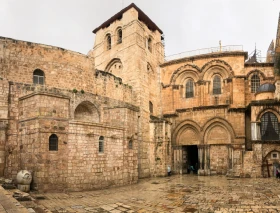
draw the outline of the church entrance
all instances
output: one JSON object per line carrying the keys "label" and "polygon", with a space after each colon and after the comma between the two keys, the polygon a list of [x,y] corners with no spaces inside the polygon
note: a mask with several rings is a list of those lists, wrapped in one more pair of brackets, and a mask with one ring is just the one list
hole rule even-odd
{"label": "church entrance", "polygon": [[182,147],[183,155],[182,154],[183,159],[182,166],[183,166],[182,170],[183,174],[187,174],[191,173],[196,174],[199,167],[198,156],[198,150],[197,145],[187,145]]}

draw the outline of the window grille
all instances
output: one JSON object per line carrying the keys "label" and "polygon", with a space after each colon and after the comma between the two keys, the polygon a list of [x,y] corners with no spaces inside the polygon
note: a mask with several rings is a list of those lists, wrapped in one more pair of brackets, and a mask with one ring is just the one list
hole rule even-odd
{"label": "window grille", "polygon": [[221,94],[221,78],[220,77],[216,75],[213,80],[213,94]]}
{"label": "window grille", "polygon": [[194,89],[193,86],[194,88],[193,84],[194,85],[192,80],[188,80],[186,84],[186,98],[190,98],[194,97]]}
{"label": "window grille", "polygon": [[103,153],[104,151],[104,138],[105,137],[101,136],[99,138],[99,153]]}
{"label": "window grille", "polygon": [[44,72],[42,70],[36,69],[33,73],[33,84],[39,84],[44,85]]}
{"label": "window grille", "polygon": [[52,134],[49,138],[49,151],[58,151],[58,137],[54,134]]}
{"label": "window grille", "polygon": [[257,74],[254,74],[251,79],[251,93],[255,93],[260,85],[260,79]]}
{"label": "window grille", "polygon": [[270,112],[266,112],[261,118],[261,138],[263,141],[270,140],[279,140],[279,126],[277,117],[272,113]]}

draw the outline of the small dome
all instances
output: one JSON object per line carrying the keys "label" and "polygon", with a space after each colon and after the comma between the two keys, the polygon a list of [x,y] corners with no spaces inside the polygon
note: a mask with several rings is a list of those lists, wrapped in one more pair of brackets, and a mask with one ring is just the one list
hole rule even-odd
{"label": "small dome", "polygon": [[266,84],[262,84],[262,85],[258,87],[257,92],[257,93],[266,92],[275,92],[275,85],[268,83],[264,83]]}

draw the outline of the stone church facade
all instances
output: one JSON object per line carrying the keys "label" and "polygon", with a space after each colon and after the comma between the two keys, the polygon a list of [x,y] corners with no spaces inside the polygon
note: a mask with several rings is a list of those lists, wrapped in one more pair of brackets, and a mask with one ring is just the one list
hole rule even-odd
{"label": "stone church facade", "polygon": [[172,172],[180,174],[187,173],[190,165],[197,169],[198,175],[214,175],[219,174],[242,177],[262,177],[273,176],[280,161],[279,112],[280,100],[280,75],[275,58],[280,52],[280,31],[279,26],[276,40],[270,46],[266,62],[258,62],[254,55],[248,61],[248,53],[240,49],[228,49],[221,47],[215,51],[167,60],[164,54],[163,32],[148,16],[135,5],[131,4],[92,31],[96,34],[94,47],[86,55],[52,46],[0,37],[0,176],[14,178],[19,170],[26,169],[31,171],[33,175],[32,187],[41,190],[77,190],[94,189],[136,183],[139,178],[155,176],[166,176],[167,166],[171,166]]}

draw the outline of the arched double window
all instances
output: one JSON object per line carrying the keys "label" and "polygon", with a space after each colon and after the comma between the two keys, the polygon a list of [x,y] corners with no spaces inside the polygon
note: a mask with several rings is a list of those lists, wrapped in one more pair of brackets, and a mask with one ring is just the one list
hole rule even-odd
{"label": "arched double window", "polygon": [[251,93],[255,93],[260,85],[260,80],[259,76],[255,73],[252,77],[251,80]]}
{"label": "arched double window", "polygon": [[99,153],[104,153],[104,136],[100,136],[99,139]]}
{"label": "arched double window", "polygon": [[213,81],[213,94],[216,95],[221,94],[221,77],[217,75],[215,75]]}
{"label": "arched double window", "polygon": [[36,69],[35,71],[34,69],[33,76],[33,84],[39,84],[44,85],[44,72],[41,70],[40,69]]}
{"label": "arched double window", "polygon": [[186,84],[186,98],[190,98],[194,97],[194,84],[193,80],[189,79]]}
{"label": "arched double window", "polygon": [[263,141],[270,140],[279,140],[279,127],[278,120],[275,114],[274,114],[270,112],[265,112],[261,118],[261,140],[265,140]]}
{"label": "arched double window", "polygon": [[107,50],[110,50],[111,48],[111,35],[109,34],[106,35],[106,40]]}
{"label": "arched double window", "polygon": [[122,43],[122,29],[118,29],[117,32],[117,41],[118,45],[120,43]]}
{"label": "arched double window", "polygon": [[58,151],[58,139],[57,135],[53,134],[49,137],[49,151]]}

